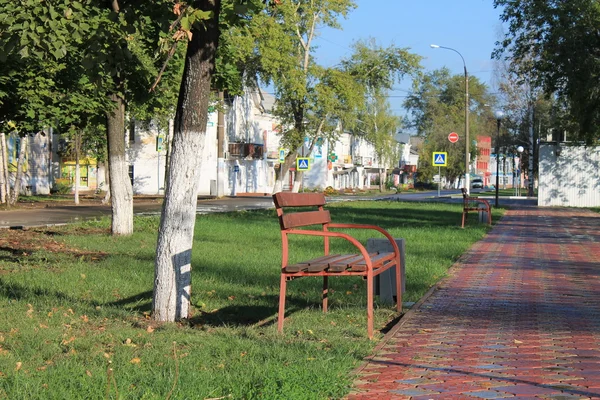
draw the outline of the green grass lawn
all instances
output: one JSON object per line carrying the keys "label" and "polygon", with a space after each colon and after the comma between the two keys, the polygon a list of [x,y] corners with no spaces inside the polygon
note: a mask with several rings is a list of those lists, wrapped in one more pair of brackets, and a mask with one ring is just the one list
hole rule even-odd
{"label": "green grass lawn", "polygon": [[[192,264],[192,292],[193,316],[187,321],[175,324],[155,324],[150,318],[158,218],[135,218],[135,233],[130,237],[110,237],[108,219],[42,230],[0,231],[0,399],[322,399],[343,397],[351,389],[351,372],[373,348],[383,333],[376,334],[376,340],[369,341],[366,334],[366,293],[364,280],[350,277],[331,279],[330,311],[324,315],[320,310],[320,278],[297,279],[288,284],[287,315],[283,336],[276,329],[281,243],[278,223],[274,210],[201,215],[196,222]],[[464,251],[486,234],[488,227],[471,218],[465,230],[460,228],[461,204],[450,204],[359,201],[330,204],[333,221],[377,224],[389,230],[393,236],[406,238],[407,290],[403,301],[416,301],[441,278]],[[291,244],[298,260],[315,253],[321,244],[303,237]],[[378,330],[398,316],[393,305],[376,305],[375,326]],[[343,249],[343,243],[333,243],[333,250]],[[494,209],[494,221],[504,211]]]}

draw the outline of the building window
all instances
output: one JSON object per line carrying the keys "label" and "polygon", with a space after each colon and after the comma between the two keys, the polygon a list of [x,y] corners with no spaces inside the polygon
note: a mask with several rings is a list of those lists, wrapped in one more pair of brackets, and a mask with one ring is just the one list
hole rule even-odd
{"label": "building window", "polygon": [[132,187],[133,187],[134,183],[134,165],[129,165],[128,172],[130,179]]}
{"label": "building window", "polygon": [[131,144],[135,143],[135,120],[132,118],[131,117],[129,124],[129,143]]}

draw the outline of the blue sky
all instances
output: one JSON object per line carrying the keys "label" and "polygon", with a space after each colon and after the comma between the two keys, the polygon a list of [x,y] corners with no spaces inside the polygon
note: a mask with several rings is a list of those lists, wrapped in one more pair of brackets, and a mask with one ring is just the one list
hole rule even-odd
{"label": "blue sky", "polygon": [[[429,48],[431,43],[456,49],[464,57],[469,76],[475,76],[493,88],[494,63],[491,59],[491,54],[495,47],[495,42],[501,38],[500,10],[494,8],[491,0],[356,0],[358,7],[350,13],[347,19],[341,21],[343,30],[321,29],[317,43],[316,57],[319,64],[329,66],[337,64],[341,58],[351,55],[351,43],[360,39],[375,38],[380,45],[386,46],[393,44],[398,47],[407,47],[414,53],[424,57],[422,64],[426,70],[433,70],[446,66],[454,74],[464,74],[463,63],[459,55],[449,50]],[[404,114],[401,105],[403,98],[411,88],[411,81],[404,81],[394,86],[395,90],[389,94],[393,111],[400,115]]]}

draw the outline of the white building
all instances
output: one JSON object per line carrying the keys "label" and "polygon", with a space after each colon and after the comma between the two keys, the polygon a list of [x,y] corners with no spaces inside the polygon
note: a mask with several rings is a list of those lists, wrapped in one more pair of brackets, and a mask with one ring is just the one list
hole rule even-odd
{"label": "white building", "polygon": [[[209,115],[203,152],[197,156],[202,157],[201,170],[198,185],[198,195],[217,195],[219,190],[218,179],[222,181],[222,193],[227,196],[249,194],[267,195],[272,193],[275,183],[275,169],[280,165],[279,156],[281,147],[278,133],[279,125],[271,113],[275,102],[274,97],[257,89],[247,91],[243,96],[225,99],[226,106],[224,143],[219,144],[217,139],[218,115],[216,111]],[[335,144],[320,140],[309,155],[306,145],[299,155],[310,158],[310,169],[304,173],[303,189],[323,189],[330,187],[337,189],[364,189],[376,184],[380,168],[388,170],[398,165],[379,165],[372,146],[361,137],[344,132]],[[132,121],[124,133],[128,145],[126,154],[134,195],[164,195],[165,178],[168,161],[168,146],[173,136],[173,124],[161,130],[155,125]],[[58,136],[37,134],[31,142],[28,167],[23,186],[35,194],[49,194],[53,183],[59,182],[75,185],[75,161],[66,151],[66,142]],[[105,166],[97,163],[95,159],[82,157],[80,161],[80,176],[79,189],[83,191],[106,190]],[[284,175],[284,191],[292,187],[294,173],[293,169]],[[223,146],[223,159],[218,159],[218,145]]]}

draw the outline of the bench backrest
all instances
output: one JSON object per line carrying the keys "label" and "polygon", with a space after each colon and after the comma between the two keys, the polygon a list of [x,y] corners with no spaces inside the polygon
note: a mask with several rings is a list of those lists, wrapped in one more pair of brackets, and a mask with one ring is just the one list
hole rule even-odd
{"label": "bench backrest", "polygon": [[[319,224],[323,225],[331,222],[330,214],[328,210],[324,210],[323,207],[326,203],[324,194],[320,193],[302,193],[280,192],[273,195],[273,199],[279,219],[281,229],[284,230],[299,227]],[[304,210],[300,210],[286,214],[283,209],[288,207],[299,208],[307,208]]]}
{"label": "bench backrest", "polygon": [[461,188],[461,190],[463,198],[464,207],[468,207],[469,202],[467,190],[465,188]]}

